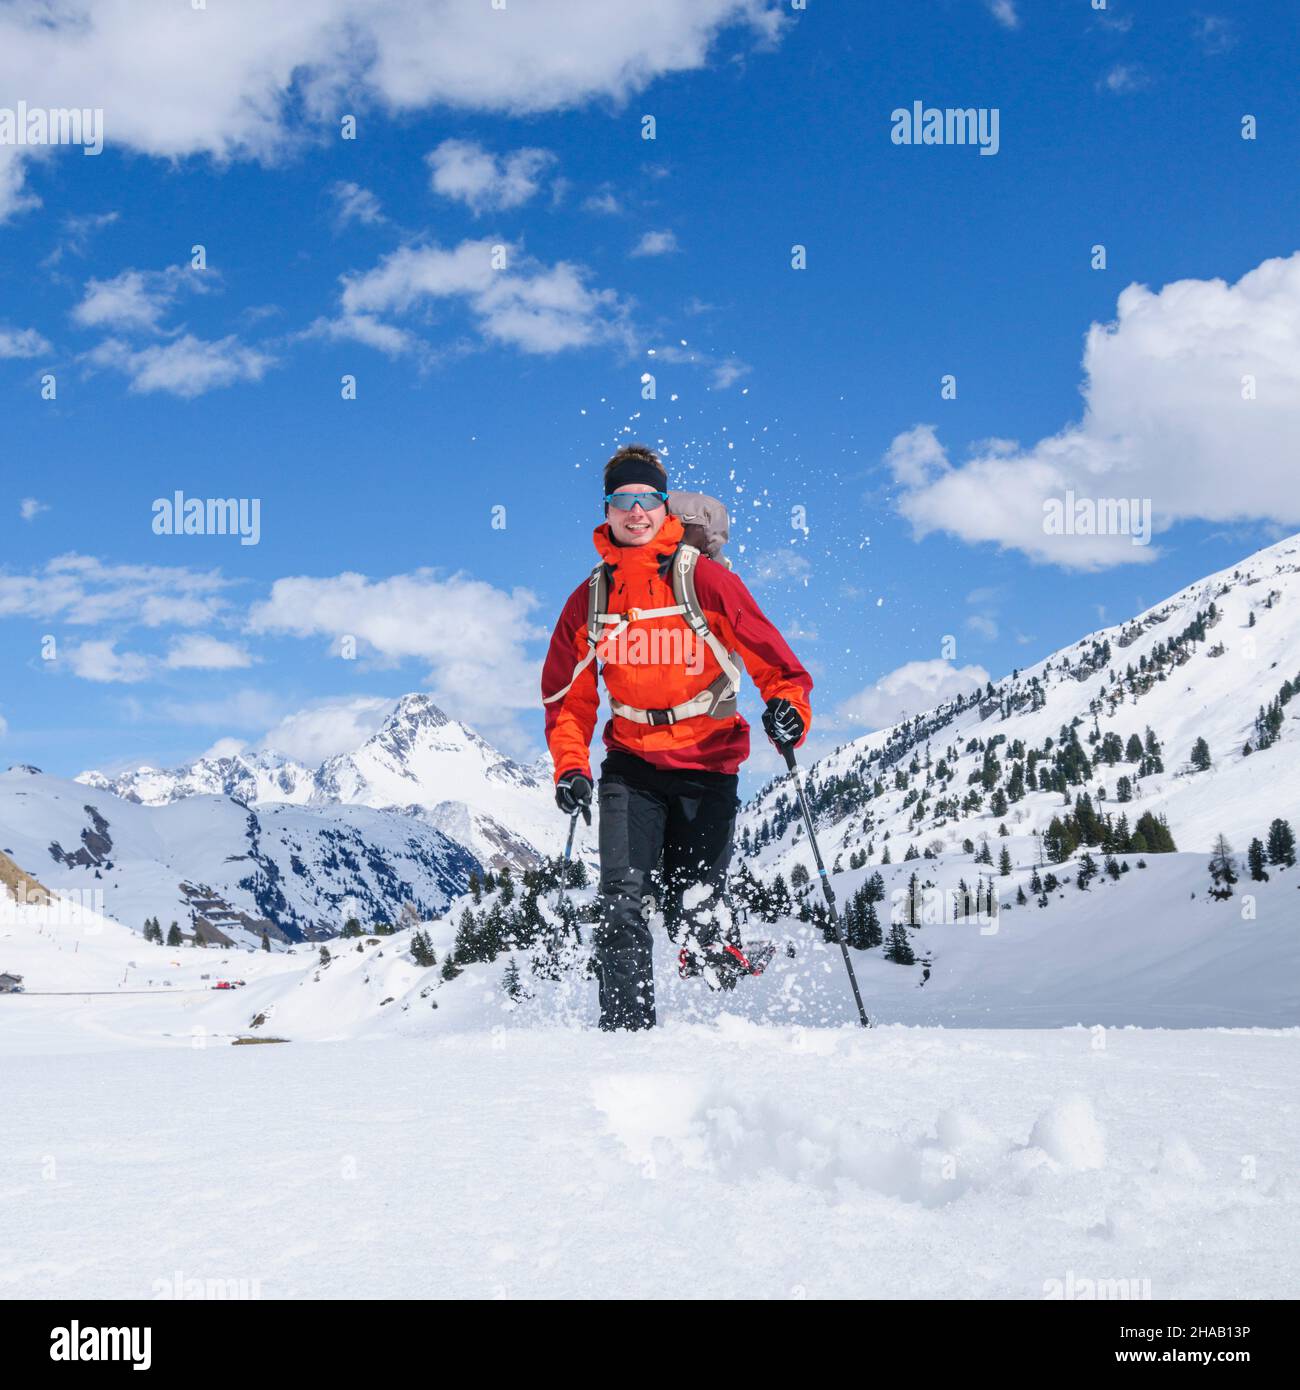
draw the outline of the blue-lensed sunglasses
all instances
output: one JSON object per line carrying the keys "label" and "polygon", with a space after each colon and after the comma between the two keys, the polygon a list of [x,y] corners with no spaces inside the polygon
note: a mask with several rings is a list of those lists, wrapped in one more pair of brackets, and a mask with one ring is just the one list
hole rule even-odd
{"label": "blue-lensed sunglasses", "polygon": [[637,492],[618,492],[605,495],[605,502],[620,510],[629,511],[639,504],[644,512],[667,504],[668,493],[660,491],[639,491]]}

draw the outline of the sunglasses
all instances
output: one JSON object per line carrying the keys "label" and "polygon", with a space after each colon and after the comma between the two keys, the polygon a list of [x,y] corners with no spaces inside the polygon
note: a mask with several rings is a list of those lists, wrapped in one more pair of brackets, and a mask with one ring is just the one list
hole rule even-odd
{"label": "sunglasses", "polygon": [[623,511],[629,511],[639,505],[643,511],[653,510],[666,504],[668,497],[667,492],[655,491],[639,491],[637,492],[618,492],[611,494],[606,494],[604,499],[607,504]]}

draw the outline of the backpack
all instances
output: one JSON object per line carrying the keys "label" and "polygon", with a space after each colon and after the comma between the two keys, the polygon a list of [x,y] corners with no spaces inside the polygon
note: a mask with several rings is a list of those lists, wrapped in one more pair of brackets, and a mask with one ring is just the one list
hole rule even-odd
{"label": "backpack", "polygon": [[701,493],[682,491],[669,491],[666,509],[682,521],[684,530],[683,541],[716,562],[732,569],[731,560],[720,553],[729,539],[729,516],[725,504],[713,497]]}
{"label": "backpack", "polygon": [[725,505],[718,499],[697,492],[671,491],[667,502],[668,511],[683,522],[683,539],[671,557],[670,574],[675,603],[672,607],[633,611],[636,617],[607,613],[609,575],[603,560],[591,573],[588,590],[587,653],[575,667],[572,678],[564,688],[542,701],[549,704],[566,694],[583,669],[595,659],[597,644],[602,637],[615,635],[637,617],[655,617],[680,613],[695,635],[709,646],[722,670],[712,682],[687,701],[666,709],[644,710],[610,699],[612,712],[636,722],[660,725],[703,714],[722,720],[736,717],[741,668],[734,653],[729,653],[709,627],[695,590],[694,569],[701,553],[730,569],[731,561],[720,553],[729,538],[729,516]]}

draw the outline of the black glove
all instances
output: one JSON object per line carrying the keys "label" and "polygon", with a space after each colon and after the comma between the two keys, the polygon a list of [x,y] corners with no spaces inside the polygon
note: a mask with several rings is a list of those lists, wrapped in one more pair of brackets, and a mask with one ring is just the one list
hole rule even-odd
{"label": "black glove", "polygon": [[782,698],[775,698],[768,701],[762,719],[763,728],[768,737],[779,747],[796,744],[805,732],[805,726],[802,716],[791,702]]}
{"label": "black glove", "polygon": [[569,816],[580,810],[587,825],[591,825],[591,798],[593,786],[591,779],[581,772],[573,771],[562,775],[556,786],[556,802],[559,808]]}

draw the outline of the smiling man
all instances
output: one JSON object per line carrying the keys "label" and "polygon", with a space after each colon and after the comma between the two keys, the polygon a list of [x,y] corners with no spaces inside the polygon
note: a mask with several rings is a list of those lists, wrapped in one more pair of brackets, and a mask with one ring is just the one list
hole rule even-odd
{"label": "smiling man", "polygon": [[[652,874],[659,870],[664,920],[671,938],[680,944],[679,969],[684,976],[702,975],[711,988],[729,988],[753,969],[743,951],[724,896],[738,801],[738,768],[749,753],[749,726],[736,709],[742,665],[766,700],[763,727],[777,747],[801,744],[809,727],[812,680],[739,578],[725,565],[683,546],[684,522],[670,511],[667,472],[655,452],[637,444],[618,450],[604,471],[605,520],[592,535],[602,564],[570,594],[555,628],[541,678],[547,738],[554,762],[557,805],[569,815],[579,810],[589,819],[593,786],[588,755],[599,706],[597,666],[604,675],[611,711],[603,736],[606,752],[598,785],[601,919],[594,937],[602,1029],[644,1029],[656,1024],[648,903]],[[620,641],[633,628],[659,629],[656,641]]]}

